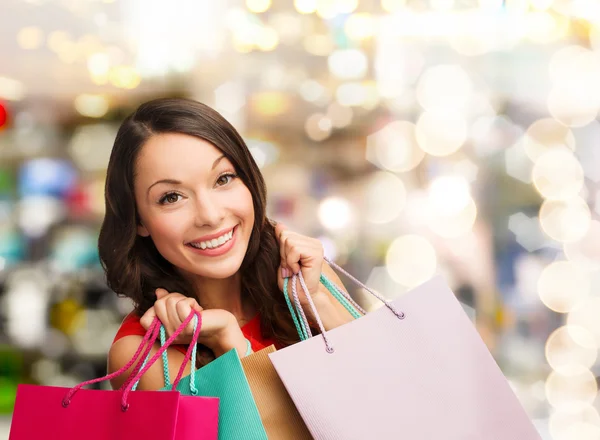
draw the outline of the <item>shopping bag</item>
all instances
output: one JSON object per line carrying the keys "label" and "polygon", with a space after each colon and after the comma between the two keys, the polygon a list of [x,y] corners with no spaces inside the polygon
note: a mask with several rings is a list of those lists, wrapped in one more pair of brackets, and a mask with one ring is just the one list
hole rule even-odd
{"label": "shopping bag", "polygon": [[[160,321],[155,319],[131,361],[118,371],[103,377],[85,382],[71,388],[29,385],[18,386],[9,440],[128,440],[140,438],[146,440],[216,440],[218,427],[218,398],[197,398],[185,396],[176,391],[163,392],[151,391],[131,391],[132,386],[162,354],[195,315],[200,322],[200,314],[192,313],[159,351],[142,367],[141,362],[134,368],[129,385],[116,391],[82,389],[83,386],[111,379],[124,373],[135,363],[143,352],[142,359],[148,354],[159,333]],[[177,385],[192,354],[190,349],[175,381]],[[194,335],[196,341],[200,331],[199,324]]]}
{"label": "shopping bag", "polygon": [[[196,371],[187,376],[183,377],[179,383],[171,385],[168,375],[168,362],[166,356],[163,356],[163,370],[165,374],[165,386],[162,390],[168,390],[175,389],[184,395],[193,396],[218,397],[220,402],[219,411],[219,423],[218,440],[267,440],[267,436],[249,385],[245,375],[236,349],[232,349]],[[192,344],[192,359],[195,359],[196,344]],[[163,326],[161,333],[163,341],[165,331]]]}
{"label": "shopping bag", "polygon": [[311,440],[312,436],[310,434],[273,366],[267,354],[275,352],[275,347],[272,345],[241,359],[242,365],[265,429],[269,439],[282,440]]}
{"label": "shopping bag", "polygon": [[[441,277],[436,277],[406,293],[393,301],[389,301],[365,286],[327,258],[330,264],[383,302],[385,306],[346,324],[326,332],[313,304],[301,274],[298,278],[322,334],[269,354],[270,359],[314,438],[320,440],[408,439],[415,440],[540,440],[540,437],[484,343],[453,293]],[[292,295],[301,319],[305,321],[305,314],[301,309],[294,275],[292,279]],[[308,322],[303,323],[310,333]]]}

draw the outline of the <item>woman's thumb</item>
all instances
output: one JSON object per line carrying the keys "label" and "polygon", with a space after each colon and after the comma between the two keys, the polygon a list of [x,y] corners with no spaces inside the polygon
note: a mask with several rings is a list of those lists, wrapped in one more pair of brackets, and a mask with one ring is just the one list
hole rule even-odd
{"label": "woman's thumb", "polygon": [[157,299],[157,300],[162,298],[168,295],[169,293],[166,289],[162,288],[157,288],[155,291],[155,292]]}

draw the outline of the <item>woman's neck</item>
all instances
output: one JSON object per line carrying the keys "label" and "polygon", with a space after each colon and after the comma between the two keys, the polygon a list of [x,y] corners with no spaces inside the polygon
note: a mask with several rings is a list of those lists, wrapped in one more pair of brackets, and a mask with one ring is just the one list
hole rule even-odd
{"label": "woman's neck", "polygon": [[248,299],[243,297],[241,290],[241,275],[239,271],[231,277],[223,279],[198,278],[193,281],[196,288],[196,296],[201,307],[208,309],[223,309],[231,312],[242,326],[254,316],[256,312],[254,307]]}

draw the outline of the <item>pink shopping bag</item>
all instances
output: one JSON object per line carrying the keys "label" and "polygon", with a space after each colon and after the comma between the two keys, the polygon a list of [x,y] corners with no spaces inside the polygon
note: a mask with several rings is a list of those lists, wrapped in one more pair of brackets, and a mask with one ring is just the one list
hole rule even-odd
{"label": "pink shopping bag", "polygon": [[[321,440],[409,439],[419,440],[541,440],[539,436],[501,371],[458,301],[441,277],[436,277],[391,302],[369,289],[334,263],[326,260],[387,305],[326,333],[317,317],[322,334],[268,355],[314,439]],[[316,317],[316,313],[300,272],[299,279]],[[292,286],[296,308],[300,305],[294,276]]]}
{"label": "pink shopping bag", "polygon": [[[73,388],[27,385],[19,385],[17,393],[9,440],[122,440],[142,439],[147,440],[217,440],[219,398],[183,396],[177,391],[131,391],[132,387],[195,316],[201,321],[200,314],[192,313],[161,349],[143,367],[143,362],[159,334],[160,322],[156,319],[146,334],[136,353],[130,362],[120,370],[107,376],[82,383]],[[117,391],[81,389],[86,385],[108,380],[127,371],[138,359],[143,349],[144,353],[125,386]],[[192,352],[192,342],[175,382],[179,382]],[[201,326],[197,325],[194,340],[198,338]]]}

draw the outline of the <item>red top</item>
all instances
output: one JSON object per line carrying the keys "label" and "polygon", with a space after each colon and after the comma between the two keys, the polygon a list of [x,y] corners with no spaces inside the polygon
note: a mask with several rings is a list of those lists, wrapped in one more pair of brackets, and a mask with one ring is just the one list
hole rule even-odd
{"label": "red top", "polygon": [[[264,339],[261,335],[260,318],[258,313],[254,318],[244,325],[241,329],[245,337],[250,341],[253,351],[256,352],[271,345],[277,345],[274,340],[268,339]],[[143,336],[147,333],[140,322],[140,318],[133,311],[124,318],[124,319],[113,341],[113,343],[126,336],[134,335]],[[185,354],[189,345],[181,344],[175,344],[171,346],[184,354]]]}

